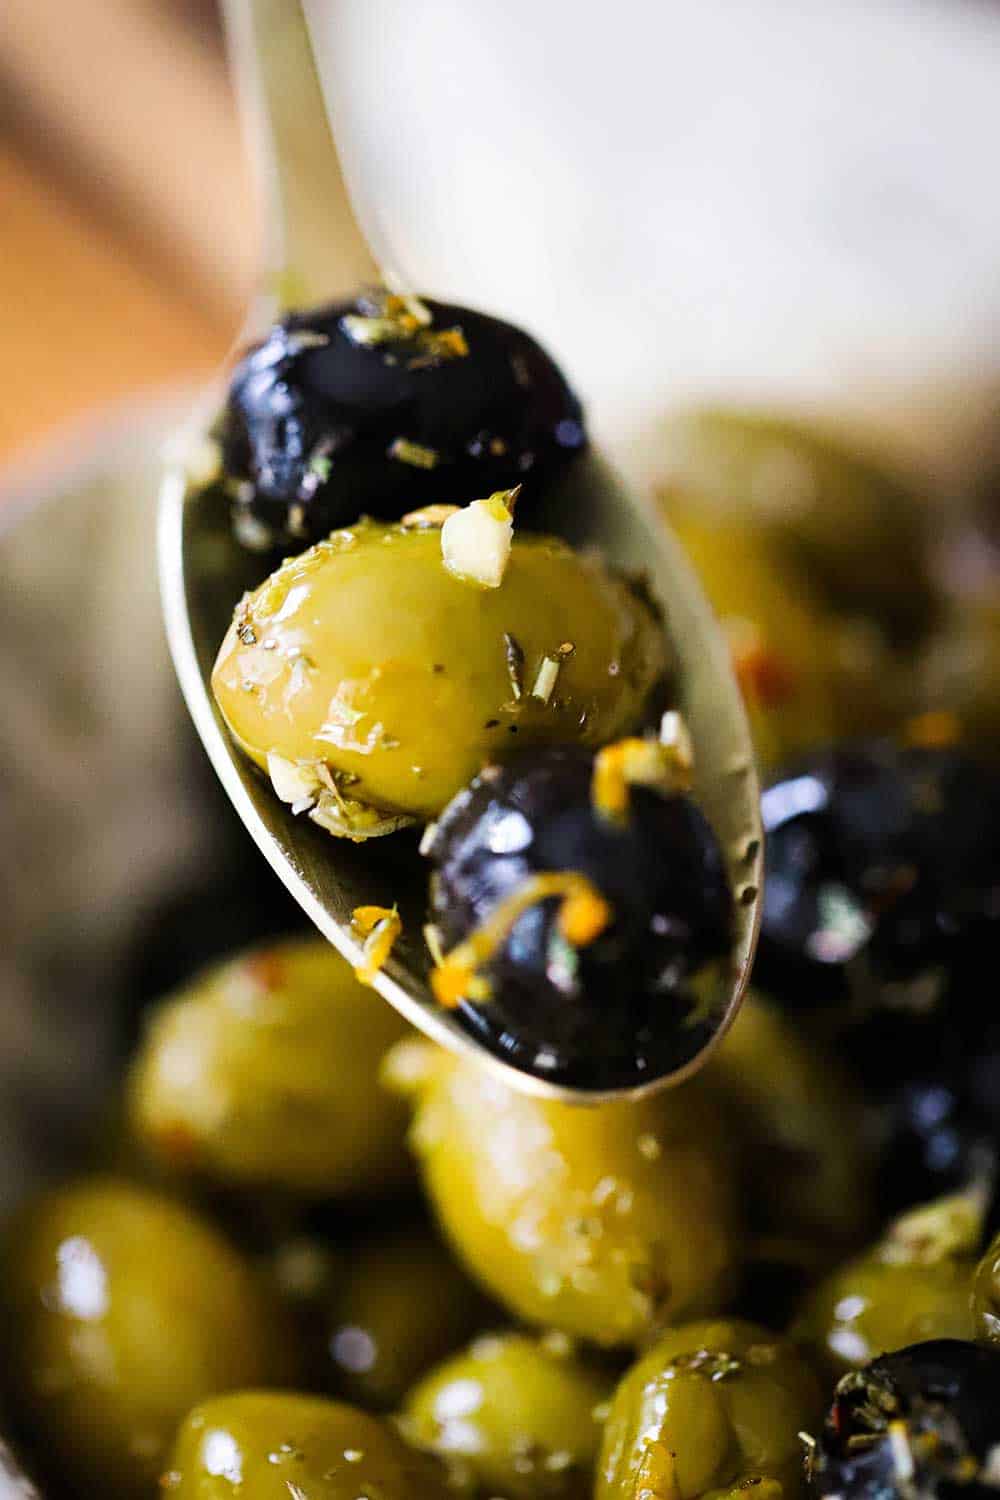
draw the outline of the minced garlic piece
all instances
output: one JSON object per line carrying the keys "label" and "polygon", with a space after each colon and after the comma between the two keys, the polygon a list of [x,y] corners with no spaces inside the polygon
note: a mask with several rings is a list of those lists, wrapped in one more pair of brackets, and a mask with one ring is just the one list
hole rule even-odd
{"label": "minced garlic piece", "polygon": [[316,768],[311,765],[294,762],[270,750],[267,755],[267,768],[275,793],[281,801],[292,806],[294,812],[304,811],[314,805],[323,789],[323,782]]}
{"label": "minced garlic piece", "polygon": [[520,916],[530,907],[557,895],[563,898],[558,917],[559,932],[574,947],[588,946],[614,919],[610,905],[586,876],[573,870],[535,873],[498,904],[484,922],[442,959],[431,975],[432,990],[439,1004],[451,1008],[465,1000],[482,1001],[490,999],[489,983],[478,972],[504,942]]}
{"label": "minced garlic piece", "polygon": [[519,493],[518,489],[496,492],[488,498],[474,501],[448,518],[443,525],[441,535],[442,555],[446,569],[459,579],[487,588],[499,588],[505,573],[513,542],[513,507]]}
{"label": "minced garlic piece", "polygon": [[352,913],[352,928],[364,939],[362,951],[362,963],[354,969],[356,978],[363,984],[371,986],[390,956],[392,949],[402,930],[402,921],[395,906],[391,909],[374,905],[356,907]]}
{"label": "minced garlic piece", "polygon": [[274,790],[280,800],[290,806],[293,815],[308,812],[310,819],[330,834],[356,841],[387,835],[409,825],[413,820],[405,815],[386,813],[345,793],[328,764],[321,760],[294,762],[270,750],[267,754],[267,767]]}
{"label": "minced garlic piece", "polygon": [[549,656],[545,656],[540,666],[531,693],[532,697],[548,703],[550,699],[558,678],[561,661]]}
{"label": "minced garlic piece", "polygon": [[678,770],[690,776],[694,768],[694,748],[686,723],[681,713],[676,710],[668,710],[662,715],[659,734],[659,742],[663,747],[671,752]]}

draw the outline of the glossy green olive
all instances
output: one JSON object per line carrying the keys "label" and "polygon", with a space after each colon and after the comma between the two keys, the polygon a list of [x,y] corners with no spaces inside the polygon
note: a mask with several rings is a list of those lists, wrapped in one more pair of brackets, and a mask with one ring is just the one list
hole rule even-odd
{"label": "glossy green olive", "polygon": [[1000,1234],[996,1234],[975,1269],[972,1285],[972,1315],[975,1337],[986,1342],[1000,1343]]}
{"label": "glossy green olive", "polygon": [[869,1224],[871,1208],[867,1156],[862,1136],[863,1107],[850,1081],[836,1062],[763,997],[749,993],[732,1028],[706,1066],[704,1079],[720,1092],[742,1160],[745,1190],[753,1226],[759,1234],[815,1243],[834,1253],[837,1245],[853,1249]]}
{"label": "glossy green olive", "polygon": [[[287,562],[240,606],[213,670],[213,691],[229,728],[246,753],[263,766],[270,751],[289,762],[329,768],[353,801],[386,813],[431,818],[488,762],[526,744],[574,741],[598,746],[634,727],[666,666],[664,630],[648,608],[596,558],[576,554],[560,541],[534,536],[517,537],[500,587],[486,590],[452,577],[443,565],[439,530],[409,530],[364,520]],[[548,701],[531,693],[545,656],[560,663]],[[519,650],[524,666],[511,668],[511,653]]]}
{"label": "glossy green olive", "polygon": [[892,1221],[878,1243],[831,1274],[814,1287],[804,1302],[793,1331],[836,1378],[881,1354],[931,1339],[974,1337],[973,1280],[976,1247],[980,1244],[988,1194],[986,1188],[975,1183],[966,1190],[912,1209]]}
{"label": "glossy green olive", "polygon": [[302,1500],[444,1500],[448,1492],[441,1469],[433,1457],[410,1448],[389,1425],[349,1405],[309,1396],[269,1391],[243,1391],[202,1403],[187,1416],[178,1434],[170,1464],[161,1483],[161,1494],[172,1500]]}
{"label": "glossy green olive", "polygon": [[334,1393],[366,1407],[388,1410],[396,1407],[415,1380],[484,1326],[491,1313],[490,1304],[476,1286],[470,1282],[436,1237],[422,1229],[363,1242],[353,1249],[351,1259],[325,1314],[326,1370]]}
{"label": "glossy green olive", "polygon": [[602,1409],[610,1392],[611,1376],[579,1359],[565,1335],[531,1336],[515,1333],[484,1335],[428,1375],[407,1397],[403,1430],[413,1441],[463,1465],[477,1492],[485,1496],[503,1495],[511,1500],[589,1500],[601,1433]]}
{"label": "glossy green olive", "polygon": [[881,620],[898,641],[912,640],[925,632],[932,620],[936,603],[926,540],[926,503],[909,483],[878,460],[802,422],[785,417],[728,410],[703,410],[676,418],[666,436],[669,479],[668,496],[695,497],[727,517],[729,524],[762,526],[805,567],[837,608]]}
{"label": "glossy green olive", "polygon": [[398,1100],[377,1084],[382,1054],[408,1030],[396,1013],[356,980],[350,968],[327,942],[303,938],[252,952],[207,972],[155,1014],[131,1073],[129,1091],[131,1126],[156,1160],[180,1171],[195,1172],[226,1184],[282,1188],[302,1195],[379,1194],[405,1179],[412,1170],[405,1144],[405,1112]]}
{"label": "glossy green olive", "polygon": [[931,1339],[947,1338],[970,1339],[973,1335],[973,1319],[970,1307],[972,1264],[948,1261],[927,1265],[886,1263],[876,1251],[856,1257],[820,1282],[808,1295],[794,1333],[813,1350],[831,1374],[837,1377],[870,1361],[879,1354]]}
{"label": "glossy green olive", "polygon": [[821,1392],[815,1376],[793,1345],[760,1326],[736,1320],[694,1323],[670,1330],[622,1379],[612,1399],[599,1461],[595,1500],[622,1500],[625,1496],[674,1497],[685,1500],[742,1490],[751,1481],[775,1481],[784,1500],[792,1500],[804,1491],[803,1447],[798,1433],[814,1427],[821,1412]]}
{"label": "glossy green olive", "polygon": [[660,1325],[689,1313],[718,1308],[735,1270],[734,1176],[729,1153],[720,1136],[715,1102],[698,1080],[641,1101],[616,1102],[589,1109],[541,1100],[510,1089],[472,1063],[430,1052],[423,1076],[409,1075],[419,1095],[412,1137],[430,1200],[449,1241],[468,1268],[515,1316],[605,1345],[632,1344]]}
{"label": "glossy green olive", "polygon": [[84,1494],[140,1499],[152,1494],[179,1420],[195,1403],[215,1393],[249,1383],[285,1382],[295,1374],[293,1352],[277,1306],[236,1251],[210,1226],[168,1197],[109,1178],[94,1179],[53,1191],[27,1207],[9,1227],[2,1254],[2,1335],[6,1382],[12,1407],[37,1444],[41,1457]]}

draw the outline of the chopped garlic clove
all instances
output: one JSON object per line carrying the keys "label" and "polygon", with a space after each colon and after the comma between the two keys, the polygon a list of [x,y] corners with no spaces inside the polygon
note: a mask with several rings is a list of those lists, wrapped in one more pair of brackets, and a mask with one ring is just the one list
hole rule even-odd
{"label": "chopped garlic clove", "polygon": [[281,801],[303,811],[314,804],[322,788],[322,783],[314,768],[298,764],[270,750],[267,755],[267,768],[275,793]]}
{"label": "chopped garlic clove", "polygon": [[694,772],[694,748],[686,723],[681,713],[676,710],[667,710],[662,716],[659,737],[660,744],[671,752],[677,769],[687,773]]}
{"label": "chopped garlic clove", "polygon": [[486,499],[476,500],[447,519],[441,530],[442,555],[446,569],[459,579],[488,588],[500,587],[508,562],[513,542],[513,520],[511,510],[515,492],[501,491]]}

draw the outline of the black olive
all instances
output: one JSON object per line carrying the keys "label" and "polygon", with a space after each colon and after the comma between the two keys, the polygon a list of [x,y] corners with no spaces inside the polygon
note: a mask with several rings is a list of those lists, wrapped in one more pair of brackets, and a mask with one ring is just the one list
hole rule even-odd
{"label": "black olive", "polygon": [[243,357],[233,376],[222,434],[226,475],[248,483],[236,508],[237,535],[248,537],[247,514],[256,522],[257,541],[305,546],[365,513],[388,520],[433,503],[461,503],[521,484],[519,519],[528,523],[536,495],[586,444],[581,407],[552,358],[531,338],[515,326],[466,308],[430,301],[419,304],[433,321],[419,324],[399,298],[376,294],[289,316]]}
{"label": "black olive", "polygon": [[898,748],[883,741],[833,747],[804,759],[765,790],[762,803],[769,861],[756,980],[779,999],[797,1007],[833,1004],[846,1018],[860,1007],[921,1016],[960,997],[966,1022],[974,1029],[981,1019],[973,1013],[986,963],[1000,939],[1000,775],[954,749]]}
{"label": "black olive", "polygon": [[491,993],[482,1003],[462,1002],[463,1022],[498,1053],[543,1076],[587,1089],[636,1084],[679,1066],[702,1048],[715,1027],[699,1011],[689,982],[705,965],[729,953],[733,905],[720,850],[705,819],[688,796],[632,786],[626,818],[615,822],[595,809],[591,795],[594,756],[582,747],[526,751],[502,767],[489,767],[452,801],[439,822],[429,852],[436,869],[431,882],[432,914],[446,950],[454,947],[482,924],[503,900],[538,872],[576,872],[586,877],[610,908],[611,922],[592,942],[574,948],[560,932],[558,899],[544,899],[524,910],[483,970]]}
{"label": "black olive", "polygon": [[891,1213],[959,1190],[979,1175],[995,1176],[1000,1145],[1000,1099],[990,1110],[973,1086],[966,1068],[958,1066],[952,1069],[940,1068],[907,1080],[890,1094],[883,1112],[884,1136],[878,1162],[878,1196],[885,1212]]}
{"label": "black olive", "polygon": [[914,1345],[882,1356],[841,1379],[810,1463],[810,1486],[815,1497],[839,1496],[844,1500],[905,1500],[915,1496],[984,1497],[996,1491],[994,1447],[1000,1442],[1000,1350],[960,1340],[937,1340]]}

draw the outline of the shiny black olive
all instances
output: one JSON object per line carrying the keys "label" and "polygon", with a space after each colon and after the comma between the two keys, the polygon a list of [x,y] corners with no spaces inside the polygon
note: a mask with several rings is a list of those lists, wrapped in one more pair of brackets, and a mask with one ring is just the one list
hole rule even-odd
{"label": "shiny black olive", "polygon": [[706,821],[688,796],[632,786],[626,815],[618,822],[596,809],[592,800],[593,754],[577,746],[525,752],[502,767],[490,766],[453,800],[441,818],[428,851],[436,869],[431,882],[432,915],[446,951],[468,938],[503,902],[539,872],[576,872],[586,877],[609,908],[610,922],[593,940],[577,947],[563,935],[559,899],[541,899],[524,910],[483,967],[490,994],[478,1004],[465,999],[459,1008],[465,1024],[497,1052],[546,1077],[588,1088],[635,1084],[678,1066],[700,1050],[713,1027],[699,1012],[691,982],[707,964],[728,954],[733,906],[720,850]]}
{"label": "shiny black olive", "polygon": [[996,1446],[1000,1441],[1000,1350],[960,1340],[936,1340],[911,1346],[882,1356],[841,1379],[810,1463],[810,1486],[814,1497],[839,1497],[843,1500],[892,1500],[897,1497],[985,1497],[995,1492]]}
{"label": "shiny black olive", "polygon": [[[878,1164],[878,1197],[885,1210],[890,1213],[958,1190],[983,1173],[995,1176],[1000,1142],[1000,1095],[992,1109],[975,1088],[966,1067],[942,1068],[903,1082],[889,1097],[884,1113],[884,1136]],[[993,1056],[995,1068],[1000,1059]]]}
{"label": "shiny black olive", "polygon": [[979,1022],[966,1028],[938,1026],[937,1054],[879,1100],[881,1130],[878,1173],[880,1201],[888,1213],[960,1189],[974,1180],[994,1184],[986,1228],[991,1232],[1000,1227],[1000,1027]]}
{"label": "shiny black olive", "polygon": [[973,1030],[983,1019],[974,1012],[986,963],[1000,939],[1000,776],[956,749],[895,747],[885,741],[838,746],[812,755],[782,775],[763,793],[762,808],[768,839],[768,869],[756,981],[780,999],[796,1007],[837,1006],[845,1019],[861,1010],[924,1016],[960,996],[967,1023]]}
{"label": "shiny black olive", "polygon": [[258,546],[276,543],[304,546],[366,513],[388,520],[430,504],[459,502],[522,484],[519,517],[529,525],[533,498],[586,444],[581,407],[551,357],[521,329],[470,309],[431,301],[415,303],[377,292],[286,318],[244,356],[233,376],[222,432],[225,468],[229,478],[248,481],[236,506],[236,534]]}

